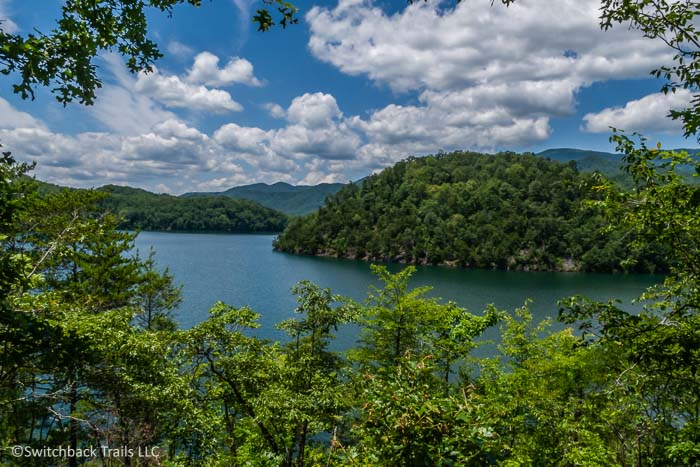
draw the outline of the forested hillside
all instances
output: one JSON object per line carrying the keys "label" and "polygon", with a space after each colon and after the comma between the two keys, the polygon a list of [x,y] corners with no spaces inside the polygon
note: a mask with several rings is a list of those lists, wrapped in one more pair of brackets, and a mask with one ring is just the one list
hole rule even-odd
{"label": "forested hillside", "polygon": [[238,199],[245,199],[257,202],[264,206],[283,212],[289,215],[303,215],[313,212],[322,205],[327,197],[339,191],[344,185],[340,183],[324,183],[312,186],[292,185],[282,182],[278,182],[270,185],[263,183],[234,187],[222,192],[211,193],[199,192],[185,193],[182,197],[207,196],[225,196]]}
{"label": "forested hillside", "polygon": [[[630,314],[617,301],[597,302],[580,296],[561,299],[558,318],[569,327],[555,332],[547,322],[535,323],[527,304],[516,310],[499,310],[491,305],[478,314],[427,296],[428,287],[410,289],[411,266],[393,275],[384,266],[371,266],[381,283],[362,305],[304,280],[292,289],[297,301],[293,316],[277,325],[289,337],[282,343],[255,338],[259,315],[248,307],[236,308],[217,301],[203,320],[189,329],[180,329],[172,314],[182,295],[171,274],[157,269],[154,257],[133,256],[135,234],[118,230],[116,218],[95,205],[101,195],[93,190],[56,190],[43,194],[23,175],[29,168],[6,156],[0,159],[0,435],[1,465],[344,466],[610,466],[692,466],[700,464],[700,389],[697,382],[699,351],[700,192],[671,171],[659,174],[653,160],[686,162],[681,155],[626,146],[626,160],[637,189],[625,194],[612,185],[604,185],[594,208],[604,224],[626,229],[633,251],[664,244],[674,267],[662,283],[642,296],[645,307]],[[523,161],[521,180],[529,170],[573,190],[580,177],[568,167],[545,162],[542,169]],[[346,353],[333,352],[334,331],[349,322],[360,332],[356,346]],[[486,358],[473,352],[485,331],[497,332],[499,344]],[[440,158],[428,158],[423,166],[410,161],[398,166],[405,174],[418,169],[436,176]],[[515,155],[489,159],[466,155],[486,167],[499,167]],[[376,192],[382,176],[370,179]],[[567,196],[555,199],[568,206]]]}
{"label": "forested hillside", "polygon": [[132,230],[137,229],[146,230],[199,232],[203,231],[218,232],[280,232],[287,223],[287,216],[282,213],[248,200],[241,200],[218,196],[182,198],[164,194],[159,195],[140,189],[111,185],[107,185],[97,190],[109,194],[100,203],[101,208],[113,212],[121,219],[120,228]]}
{"label": "forested hillside", "polygon": [[[601,217],[586,207],[586,200],[595,198],[595,175],[578,173],[575,163],[559,163],[536,156],[507,153],[492,156],[465,151],[418,158],[411,158],[366,179],[361,186],[349,184],[329,200],[318,212],[292,222],[275,242],[275,249],[292,253],[394,261],[424,264],[445,264],[458,266],[534,270],[566,270],[611,271],[620,269],[620,261],[629,256],[629,238],[622,238],[624,232],[614,231],[606,235],[601,232],[603,224]],[[663,253],[649,246],[628,266],[634,271],[662,271],[666,266]]]}
{"label": "forested hillside", "polygon": [[[633,178],[621,168],[623,164],[622,157],[620,154],[588,150],[565,148],[553,148],[537,153],[537,156],[546,158],[565,163],[567,162],[574,161],[579,172],[598,172],[627,189],[633,186]],[[681,164],[675,169],[678,174],[684,176],[687,183],[692,184],[697,184],[698,180],[692,175],[696,172],[694,164]],[[699,161],[698,155],[699,149],[675,149],[674,152],[687,152],[692,158],[691,160]]]}

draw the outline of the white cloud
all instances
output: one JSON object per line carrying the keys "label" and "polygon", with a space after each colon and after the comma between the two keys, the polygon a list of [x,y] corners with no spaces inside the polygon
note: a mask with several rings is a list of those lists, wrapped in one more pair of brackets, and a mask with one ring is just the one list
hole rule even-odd
{"label": "white cloud", "polygon": [[285,109],[278,104],[274,103],[267,103],[263,106],[273,118],[280,119],[285,117],[286,113]]}
{"label": "white cloud", "polygon": [[255,77],[253,71],[253,65],[247,60],[237,57],[233,57],[223,68],[219,68],[219,57],[209,52],[205,51],[198,54],[195,58],[194,63],[187,76],[187,80],[191,82],[214,86],[227,85],[237,83],[245,84],[251,86],[261,86],[262,82]]}
{"label": "white cloud", "polygon": [[[387,84],[397,91],[426,88],[441,90],[461,89],[484,83],[530,81],[574,80],[581,84],[594,80],[647,75],[651,69],[668,60],[670,54],[663,44],[643,38],[638,32],[619,27],[603,33],[599,26],[599,0],[561,0],[552,4],[534,0],[522,0],[507,8],[497,4],[491,7],[491,0],[478,0],[460,3],[453,9],[442,10],[433,2],[416,2],[394,16],[388,16],[379,9],[357,0],[341,0],[335,10],[313,7],[306,16],[311,29],[309,48],[315,56],[352,75],[365,74],[374,80]],[[574,50],[576,58],[565,52]]]}
{"label": "white cloud", "polygon": [[391,105],[375,111],[367,119],[353,118],[352,124],[366,133],[370,144],[361,150],[360,159],[375,157],[384,162],[412,154],[461,148],[491,150],[543,141],[551,135],[550,118],[571,116],[575,111],[577,91],[597,81],[647,76],[650,70],[670,61],[670,53],[663,43],[646,39],[637,32],[623,27],[601,32],[599,25],[599,0],[562,0],[552,3],[535,0],[521,0],[508,8],[488,0],[476,0],[458,3],[454,8],[443,9],[435,2],[416,2],[391,16],[364,0],[340,0],[336,8],[313,7],[306,16],[311,32],[308,46],[313,55],[350,75],[363,75],[398,92],[419,92],[419,105]]}
{"label": "white cloud", "polygon": [[271,147],[277,154],[286,154],[296,158],[305,158],[310,157],[324,159],[354,159],[361,142],[361,138],[348,124],[344,119],[333,95],[318,92],[313,94],[309,93],[294,98],[286,112],[287,119],[289,123],[286,127],[276,131],[271,141]]}
{"label": "white cloud", "polygon": [[2,31],[9,34],[13,34],[19,31],[18,25],[14,22],[12,20],[9,6],[10,0],[0,0],[0,31]]}
{"label": "white cloud", "polygon": [[191,57],[194,53],[194,49],[176,40],[171,40],[167,45],[166,49],[168,53],[180,59],[185,59]]}
{"label": "white cloud", "polygon": [[27,128],[43,128],[44,124],[29,114],[27,113],[16,110],[8,101],[0,97],[0,128],[4,129]]}
{"label": "white cloud", "polygon": [[361,143],[361,138],[345,124],[341,123],[322,127],[311,128],[301,125],[291,125],[275,132],[274,138],[271,142],[271,148],[277,153],[296,158],[347,159],[354,159]]}
{"label": "white cloud", "polygon": [[177,119],[174,113],[164,109],[162,105],[172,108],[185,108],[219,113],[242,110],[242,106],[231,98],[228,92],[191,84],[183,81],[177,76],[169,76],[162,74],[155,66],[152,73],[146,74],[142,72],[135,77],[126,69],[120,56],[116,54],[107,54],[102,57],[106,64],[106,68],[113,78],[113,82],[106,84],[100,89],[94,106],[88,108],[88,112],[112,131],[126,135],[137,135],[150,130],[156,125],[165,121]]}
{"label": "white cloud", "polygon": [[682,89],[670,94],[657,93],[648,95],[640,99],[627,102],[624,107],[606,108],[599,112],[586,114],[583,118],[585,122],[583,127],[584,131],[599,133],[603,132],[608,133],[612,127],[628,131],[634,131],[642,133],[663,132],[680,132],[683,124],[678,120],[671,120],[668,116],[670,110],[681,110],[689,106],[692,98],[691,91]]}
{"label": "white cloud", "polygon": [[133,134],[121,134],[101,132],[87,132],[70,135],[54,132],[15,109],[7,102],[0,98],[0,112],[4,115],[21,115],[21,119],[13,120],[22,124],[4,125],[0,129],[0,142],[20,160],[38,162],[36,173],[40,179],[60,184],[81,187],[99,186],[108,183],[136,185],[160,191],[182,192],[190,190],[205,178],[214,176],[213,168],[226,169],[231,174],[243,174],[242,168],[233,161],[218,165],[211,162],[227,159],[228,153],[208,136],[176,119],[167,119]]}
{"label": "white cloud", "polygon": [[550,136],[549,120],[545,117],[522,118],[514,117],[507,109],[496,107],[487,111],[473,111],[466,109],[454,114],[447,113],[439,106],[401,106],[392,104],[372,114],[368,120],[354,119],[353,125],[363,130],[371,143],[364,151],[365,155],[373,154],[385,160],[385,164],[413,155],[464,148],[491,151],[504,147],[544,140]]}
{"label": "white cloud", "polygon": [[153,99],[148,96],[134,92],[136,80],[126,68],[120,56],[114,53],[102,55],[102,59],[106,64],[106,68],[113,79],[113,82],[105,84],[98,90],[95,105],[88,107],[87,111],[98,121],[111,131],[125,135],[137,135],[149,130],[157,124],[177,117],[172,112],[165,110]]}
{"label": "white cloud", "polygon": [[298,97],[294,98],[286,113],[288,121],[298,124],[303,125],[308,128],[317,128],[327,126],[331,124],[333,120],[342,116],[335,99],[332,95],[318,92],[313,94],[307,93]]}
{"label": "white cloud", "polygon": [[166,76],[160,73],[157,68],[153,66],[153,71],[149,73],[140,72],[134,87],[135,91],[149,96],[169,107],[193,109],[214,112],[241,111],[243,107],[238,102],[234,101],[229,93],[223,90],[215,89],[209,89],[202,85],[195,85],[183,82],[178,76]]}
{"label": "white cloud", "polygon": [[152,187],[166,180],[172,183],[175,179],[184,182],[197,176],[201,167],[215,152],[207,137],[179,122],[166,122],[150,132],[134,136],[121,136],[107,133],[93,132],[67,135],[40,128],[24,128],[12,130],[0,130],[0,137],[8,148],[22,160],[38,161],[37,174],[41,180],[84,187],[96,186],[108,183],[128,184]]}
{"label": "white cloud", "polygon": [[99,92],[94,106],[88,108],[89,113],[106,127],[117,134],[132,135],[139,134],[150,129],[157,124],[176,117],[173,113],[162,109],[154,100],[147,96],[135,94],[132,90],[114,85],[105,85]]}
{"label": "white cloud", "polygon": [[242,127],[233,123],[229,123],[216,130],[213,136],[215,141],[230,150],[251,154],[260,154],[264,152],[264,145],[269,143],[270,135],[262,129],[251,127]]}
{"label": "white cloud", "polygon": [[278,168],[293,169],[292,165],[284,161],[296,161],[310,159],[340,159],[345,160],[355,158],[362,141],[360,135],[344,120],[334,97],[330,94],[316,93],[307,93],[294,99],[286,111],[280,107],[277,111],[286,116],[288,124],[281,129],[265,131],[259,128],[243,127],[233,123],[223,125],[214,134],[214,140],[226,148],[246,155],[251,164],[257,164],[255,157],[265,157],[269,168]]}

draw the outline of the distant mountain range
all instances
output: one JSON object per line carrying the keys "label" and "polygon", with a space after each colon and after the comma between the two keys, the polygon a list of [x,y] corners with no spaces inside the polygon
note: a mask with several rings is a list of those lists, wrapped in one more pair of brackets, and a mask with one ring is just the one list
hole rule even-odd
{"label": "distant mountain range", "polygon": [[594,159],[596,158],[608,161],[614,161],[619,162],[621,159],[620,155],[612,153],[596,151],[568,148],[555,148],[536,153],[537,156],[544,157],[560,162],[579,161],[586,159]]}
{"label": "distant mountain range", "polygon": [[327,197],[339,191],[345,185],[340,183],[324,183],[312,186],[300,185],[293,185],[283,182],[278,182],[270,185],[263,183],[234,187],[222,192],[192,192],[181,195],[183,197],[206,196],[225,196],[238,199],[246,199],[254,201],[264,206],[292,215],[303,215],[315,211],[322,205]]}
{"label": "distant mountain range", "polygon": [[[111,192],[112,198],[120,197],[120,209],[137,201],[142,205],[147,199],[149,203],[170,206],[174,198],[185,198],[222,196],[239,200],[248,200],[285,214],[294,216],[305,215],[315,211],[323,205],[328,196],[336,194],[345,184],[339,183],[323,183],[316,185],[293,185],[283,182],[278,182],[273,184],[259,183],[234,187],[221,192],[189,192],[177,197],[166,195],[156,195],[145,190],[127,187],[104,186],[98,190]],[[584,172],[598,171],[607,177],[628,188],[631,186],[631,177],[620,169],[622,162],[620,154],[597,151],[568,148],[554,148],[537,153],[536,156],[564,163],[574,161],[579,171]],[[64,187],[44,182],[40,183],[40,191],[45,193],[59,191]],[[700,149],[677,149],[677,151],[683,150],[700,159]],[[270,213],[265,213],[267,217],[273,216],[276,222],[281,221]],[[234,211],[243,209],[243,205],[236,205]],[[698,183],[697,178],[689,178],[689,182]],[[266,225],[254,227],[260,229],[270,227]],[[688,176],[695,171],[688,167]],[[361,183],[365,179],[360,179],[354,183]],[[685,172],[681,166],[680,173]],[[256,208],[251,208],[257,213]],[[245,209],[251,209],[248,205]]]}
{"label": "distant mountain range", "polygon": [[[614,162],[619,163],[621,160],[621,154],[597,151],[568,148],[553,148],[535,154],[538,156],[544,157],[561,162],[595,160],[602,160],[606,162]],[[700,154],[700,148],[689,149],[687,148],[680,148],[672,150],[677,152],[684,151],[691,155],[696,155]]]}
{"label": "distant mountain range", "polygon": [[[225,196],[238,199],[247,199],[289,215],[305,215],[315,211],[322,205],[327,197],[338,192],[345,185],[340,183],[324,183],[312,186],[294,185],[282,182],[271,184],[259,183],[235,187],[219,192],[189,192],[180,196],[184,197],[207,196]],[[583,172],[589,172],[598,171],[610,178],[624,185],[629,185],[629,177],[620,170],[621,156],[617,154],[595,151],[566,148],[557,148],[540,152],[535,155],[564,163],[571,161],[575,161],[579,170]]]}
{"label": "distant mountain range", "polygon": [[289,218],[281,212],[263,206],[253,201],[216,196],[185,198],[164,194],[155,194],[139,188],[111,185],[106,185],[96,190],[110,195],[98,203],[101,208],[114,213],[122,220],[120,228],[131,230],[149,230],[164,231],[249,233],[270,232],[280,232],[285,226]]}
{"label": "distant mountain range", "polygon": [[[278,182],[271,184],[259,183],[234,187],[221,192],[193,192],[185,193],[180,197],[211,196],[223,196],[254,201],[266,207],[277,210],[289,215],[304,215],[316,211],[324,202],[327,197],[338,192],[345,185],[340,183],[324,183],[312,186],[300,185],[293,185],[283,182]],[[621,165],[621,155],[613,153],[569,148],[555,148],[540,152],[534,155],[564,163],[575,161],[579,172],[592,172],[597,171],[624,186],[629,187],[631,183],[630,177],[620,169]],[[683,149],[691,154],[696,155],[700,153],[700,149]],[[355,182],[360,183],[362,179]]]}
{"label": "distant mountain range", "polygon": [[[629,188],[632,182],[630,176],[621,170],[622,160],[622,155],[614,153],[586,150],[567,148],[556,148],[543,151],[536,154],[537,156],[547,158],[564,163],[574,161],[579,171],[584,172],[592,172],[597,171],[604,175],[610,179],[619,183],[623,186]],[[689,149],[685,148],[673,150],[676,151],[685,151],[697,159],[700,154],[700,148]],[[679,167],[677,170],[682,174],[690,175],[695,172],[693,167]],[[697,179],[688,178],[689,182],[693,183],[697,183]]]}

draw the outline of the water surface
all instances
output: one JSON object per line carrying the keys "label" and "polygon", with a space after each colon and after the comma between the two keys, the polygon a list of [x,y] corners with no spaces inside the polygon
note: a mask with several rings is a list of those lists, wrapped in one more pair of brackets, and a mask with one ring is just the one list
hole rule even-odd
{"label": "water surface", "polygon": [[[158,265],[169,268],[177,283],[183,285],[183,302],[174,315],[182,328],[188,328],[206,319],[210,308],[218,299],[238,308],[247,305],[261,314],[261,327],[255,335],[278,340],[284,336],[273,325],[293,315],[296,302],[290,291],[297,282],[306,279],[359,301],[366,298],[369,285],[380,285],[371,273],[368,262],[338,259],[297,256],[273,251],[271,247],[272,235],[195,234],[143,232],[136,239],[136,246],[144,257],[151,246],[155,249]],[[628,303],[646,288],[663,279],[657,275],[638,275],[470,270],[421,265],[412,279],[411,286],[428,285],[433,287],[431,295],[453,301],[475,313],[491,302],[500,308],[512,310],[520,306],[530,297],[533,301],[530,307],[537,321],[557,315],[557,301],[564,297],[579,294],[601,300],[619,298]],[[357,332],[347,329],[338,336],[340,347],[351,346]],[[397,271],[403,266],[391,263],[390,270]]]}

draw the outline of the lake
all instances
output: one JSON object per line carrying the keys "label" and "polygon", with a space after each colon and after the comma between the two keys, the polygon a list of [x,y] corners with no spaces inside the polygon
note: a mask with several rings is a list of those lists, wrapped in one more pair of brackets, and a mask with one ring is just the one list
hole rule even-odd
{"label": "lake", "polygon": [[[296,301],[290,290],[300,280],[306,279],[335,292],[361,301],[365,299],[370,285],[381,285],[371,273],[367,262],[350,260],[297,256],[273,251],[271,245],[274,235],[187,234],[181,233],[140,232],[136,240],[136,246],[144,257],[154,247],[158,266],[169,268],[177,284],[183,285],[183,302],[174,314],[181,327],[188,328],[206,319],[210,308],[218,299],[235,307],[249,306],[261,315],[261,328],[254,334],[271,339],[282,339],[285,335],[274,328],[274,324],[292,316]],[[558,299],[577,294],[600,300],[618,298],[628,303],[646,288],[663,280],[663,275],[640,275],[469,270],[432,266],[419,266],[410,286],[429,285],[433,287],[430,295],[453,301],[477,314],[490,302],[503,309],[513,310],[532,298],[531,310],[537,321],[549,316],[556,318]],[[338,333],[338,347],[347,348],[354,342],[357,331],[351,328]],[[391,264],[388,269],[398,272],[403,265]]]}

